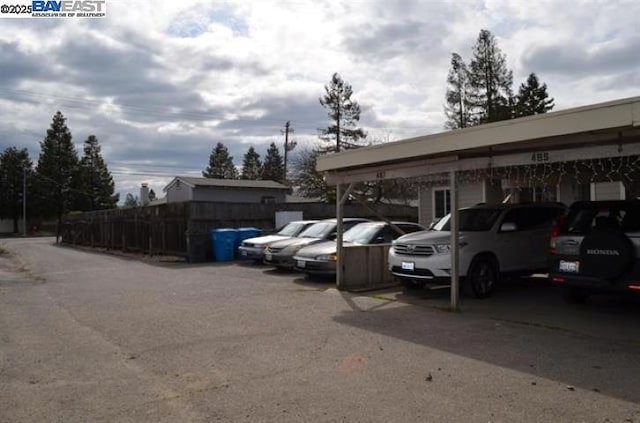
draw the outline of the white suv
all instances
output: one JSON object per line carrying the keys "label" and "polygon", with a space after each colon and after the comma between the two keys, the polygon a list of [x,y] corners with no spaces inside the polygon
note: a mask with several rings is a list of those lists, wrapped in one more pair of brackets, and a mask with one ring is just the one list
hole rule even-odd
{"label": "white suv", "polygon": [[[564,213],[565,207],[558,203],[529,203],[517,204],[480,205],[459,210],[459,218],[460,274],[465,292],[479,298],[489,297],[500,274],[511,273],[525,274],[546,268],[550,233],[556,219]],[[389,270],[408,288],[422,288],[430,282],[439,284],[450,283],[451,267],[449,220],[451,215],[447,215],[430,230],[413,233],[398,238],[390,249],[388,259]]]}

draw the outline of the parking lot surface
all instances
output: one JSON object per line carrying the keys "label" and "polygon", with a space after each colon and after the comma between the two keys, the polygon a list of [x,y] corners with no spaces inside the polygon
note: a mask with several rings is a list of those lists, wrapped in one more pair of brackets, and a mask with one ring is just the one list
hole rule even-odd
{"label": "parking lot surface", "polygon": [[527,280],[503,286],[491,300],[463,300],[461,313],[448,312],[448,291],[406,293],[398,289],[352,294],[337,291],[330,282],[308,280],[300,275],[239,262],[198,264],[156,263],[54,246],[51,239],[2,240],[10,254],[0,255],[0,421],[128,422],[303,421],[565,422],[640,422],[640,309],[637,302],[618,298],[597,298],[584,306],[565,306],[555,289],[542,280]]}

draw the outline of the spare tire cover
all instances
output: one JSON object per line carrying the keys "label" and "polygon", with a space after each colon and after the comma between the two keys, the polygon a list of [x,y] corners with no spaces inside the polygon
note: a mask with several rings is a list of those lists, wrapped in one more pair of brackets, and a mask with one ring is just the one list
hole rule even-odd
{"label": "spare tire cover", "polygon": [[594,228],[589,235],[585,237],[580,246],[580,273],[586,276],[591,276],[606,279],[613,279],[619,276],[629,269],[634,257],[634,246],[627,236],[621,231],[613,229],[602,229]]}

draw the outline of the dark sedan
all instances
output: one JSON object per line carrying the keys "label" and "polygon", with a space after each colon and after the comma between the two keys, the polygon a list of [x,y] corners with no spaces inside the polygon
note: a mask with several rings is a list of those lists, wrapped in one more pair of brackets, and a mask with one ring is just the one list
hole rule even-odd
{"label": "dark sedan", "polygon": [[[336,252],[336,242],[333,240],[318,243],[301,248],[294,257],[294,265],[295,269],[309,274],[332,275],[336,274],[336,263],[337,259]],[[392,228],[387,222],[365,222],[357,225],[345,232],[343,236],[344,245],[359,245],[382,244],[388,244],[403,234]],[[405,234],[418,231],[422,231],[427,229],[418,224],[407,222],[392,222],[394,226],[398,227]]]}

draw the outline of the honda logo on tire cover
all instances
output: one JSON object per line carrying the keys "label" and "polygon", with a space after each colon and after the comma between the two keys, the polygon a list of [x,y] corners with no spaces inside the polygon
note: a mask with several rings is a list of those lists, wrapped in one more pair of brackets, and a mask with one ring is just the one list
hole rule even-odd
{"label": "honda logo on tire cover", "polygon": [[603,249],[587,249],[586,253],[589,255],[599,255],[616,256],[620,256],[620,254],[617,250]]}

